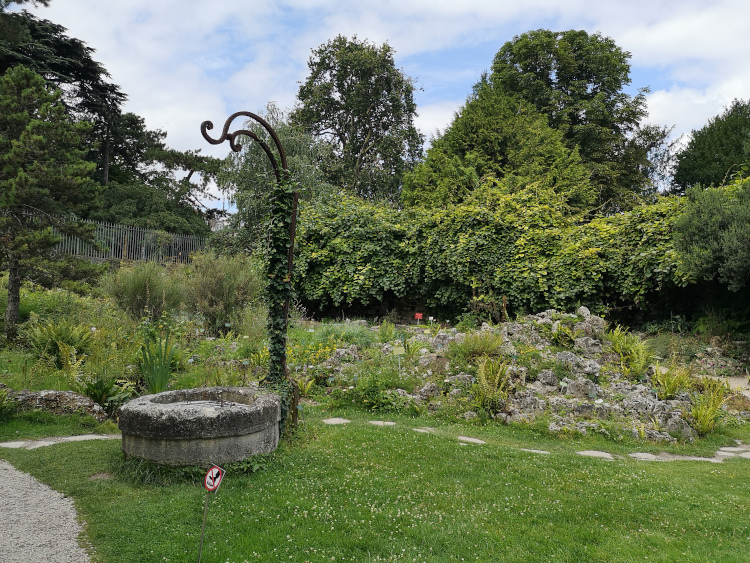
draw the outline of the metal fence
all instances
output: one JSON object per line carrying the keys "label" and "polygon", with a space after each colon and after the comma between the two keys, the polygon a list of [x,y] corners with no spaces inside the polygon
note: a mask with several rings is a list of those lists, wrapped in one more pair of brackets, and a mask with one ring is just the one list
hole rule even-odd
{"label": "metal fence", "polygon": [[55,249],[56,252],[84,257],[93,260],[120,260],[188,262],[190,254],[205,249],[206,239],[197,236],[175,234],[124,225],[89,221],[95,225],[95,237],[98,247],[77,237],[55,231],[62,239]]}

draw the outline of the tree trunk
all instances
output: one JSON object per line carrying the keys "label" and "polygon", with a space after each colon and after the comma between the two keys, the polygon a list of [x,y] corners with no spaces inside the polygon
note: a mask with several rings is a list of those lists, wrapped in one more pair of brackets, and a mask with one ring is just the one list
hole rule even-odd
{"label": "tree trunk", "polygon": [[17,329],[20,299],[21,273],[17,258],[12,258],[9,262],[8,296],[5,317],[4,335],[9,340],[13,340],[17,335]]}
{"label": "tree trunk", "polygon": [[103,185],[107,185],[108,183],[110,163],[110,148],[109,131],[107,130],[105,135],[105,139],[103,145],[103,151],[102,182]]}

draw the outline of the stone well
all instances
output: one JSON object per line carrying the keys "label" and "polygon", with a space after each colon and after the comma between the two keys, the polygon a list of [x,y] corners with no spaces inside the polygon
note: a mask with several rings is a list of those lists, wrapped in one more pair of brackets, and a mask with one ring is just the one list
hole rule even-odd
{"label": "stone well", "polygon": [[215,387],[169,391],[140,397],[125,404],[120,411],[119,426],[122,433],[122,449],[126,456],[144,458],[164,465],[206,465],[236,462],[256,454],[273,452],[279,443],[280,399],[276,394],[262,392],[256,384],[248,387]]}

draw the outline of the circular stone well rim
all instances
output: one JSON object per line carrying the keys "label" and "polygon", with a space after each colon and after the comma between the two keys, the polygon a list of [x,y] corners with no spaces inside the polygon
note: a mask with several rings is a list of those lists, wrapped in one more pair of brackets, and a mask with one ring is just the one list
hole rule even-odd
{"label": "circular stone well rim", "polygon": [[[119,420],[119,426],[123,434],[166,440],[205,439],[244,435],[259,432],[272,425],[278,425],[280,418],[280,398],[275,394],[261,391],[257,384],[246,387],[216,387],[176,390],[142,396],[128,402],[122,407]],[[215,405],[198,404],[194,406],[187,404],[174,405],[192,401],[215,401]]]}

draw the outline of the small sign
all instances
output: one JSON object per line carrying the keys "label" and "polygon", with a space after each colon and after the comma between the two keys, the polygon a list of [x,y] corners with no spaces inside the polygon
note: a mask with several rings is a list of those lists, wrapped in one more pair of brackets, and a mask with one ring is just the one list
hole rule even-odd
{"label": "small sign", "polygon": [[210,492],[216,491],[218,488],[223,478],[224,472],[220,467],[216,466],[212,466],[208,471],[205,477],[204,484],[206,489]]}
{"label": "small sign", "polygon": [[406,351],[405,352],[405,347],[401,346],[393,348],[393,354],[397,356],[405,355]]}
{"label": "small sign", "polygon": [[415,315],[415,319],[418,320],[422,320],[423,316],[423,314],[421,313],[416,313]]}

